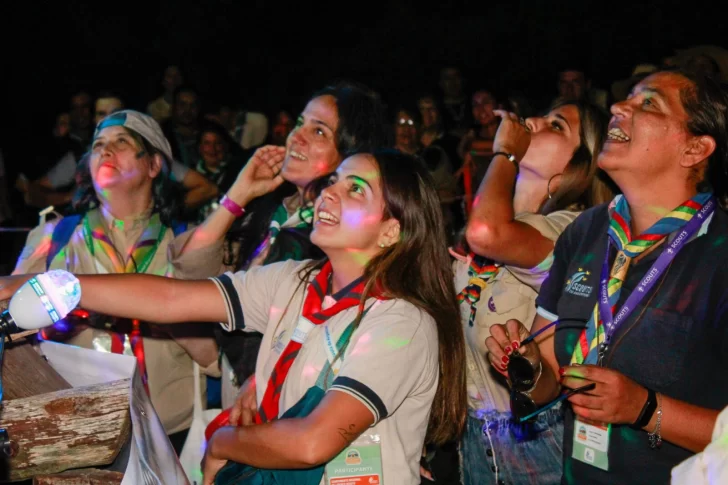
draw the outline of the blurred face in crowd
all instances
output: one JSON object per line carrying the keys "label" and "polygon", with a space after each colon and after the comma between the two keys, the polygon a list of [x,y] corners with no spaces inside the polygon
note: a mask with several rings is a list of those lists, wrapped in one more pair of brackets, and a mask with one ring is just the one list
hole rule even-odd
{"label": "blurred face in crowd", "polygon": [[446,98],[457,99],[462,96],[462,78],[460,72],[457,68],[446,68],[441,71],[440,80],[440,86]]}
{"label": "blurred face in crowd", "polygon": [[[564,105],[549,112],[546,116],[527,118],[526,123],[531,131],[531,141],[527,151],[519,165],[522,170],[527,170],[538,175],[542,180],[549,180],[554,176],[562,173],[576,150],[581,145],[580,134],[580,118],[578,108],[574,105]],[[554,190],[556,185],[552,185],[549,189]]]}
{"label": "blurred face in crowd", "polygon": [[68,135],[70,131],[70,113],[61,113],[56,120],[56,124],[53,130],[53,135],[58,138],[62,138]]}
{"label": "blurred face in crowd", "polygon": [[96,125],[107,116],[112,113],[123,109],[123,105],[122,101],[118,98],[114,97],[107,97],[103,98],[98,98],[95,104],[95,112],[94,119]]}
{"label": "blurred face in crowd", "polygon": [[139,190],[151,190],[152,181],[160,172],[162,165],[162,159],[160,155],[152,155],[145,150],[128,130],[121,126],[109,126],[99,131],[93,139],[89,166],[96,193],[109,201],[109,190],[115,190],[119,189],[132,193]]}
{"label": "blurred face in crowd", "polygon": [[176,89],[182,84],[183,80],[180,70],[177,66],[168,66],[165,70],[162,82],[162,85],[167,92],[172,93]]}
{"label": "blurred face in crowd", "polygon": [[199,108],[197,95],[195,93],[187,91],[182,91],[176,96],[173,108],[173,113],[175,121],[180,125],[185,126],[194,126],[197,121],[199,113]]}
{"label": "blurred face in crowd", "polygon": [[425,130],[436,127],[439,120],[439,113],[433,99],[429,97],[421,98],[418,104],[422,121],[423,128]]}
{"label": "blurred face in crowd", "polygon": [[411,149],[416,144],[417,136],[417,128],[412,115],[408,112],[404,110],[400,110],[397,114],[395,121],[395,145],[401,150]]}
{"label": "blurred face in crowd", "polygon": [[612,117],[610,121],[607,139],[598,158],[598,164],[619,184],[621,180],[656,177],[668,171],[678,168],[693,136],[687,130],[688,116],[681,101],[680,90],[691,86],[691,81],[676,73],[663,72],[650,75],[635,86],[626,100],[614,104],[611,108]]}
{"label": "blurred face in crowd", "polygon": [[493,111],[497,108],[495,100],[490,92],[481,90],[476,92],[473,96],[472,101],[472,111],[475,121],[482,126],[486,126],[496,121],[495,115]]}
{"label": "blurred face in crowd", "polygon": [[73,129],[85,129],[89,127],[92,121],[91,112],[91,99],[89,95],[85,93],[78,93],[71,98],[70,122]]}
{"label": "blurred face in crowd", "polygon": [[587,90],[587,85],[584,72],[570,70],[559,73],[558,90],[559,88],[559,96],[566,100],[578,100],[584,98]]}
{"label": "blurred face in crowd", "polygon": [[280,111],[277,115],[271,130],[272,134],[272,143],[275,145],[281,146],[285,145],[287,138],[294,126],[294,121],[291,115],[285,111]]}
{"label": "blurred face in crowd", "polygon": [[206,132],[202,134],[199,147],[200,155],[208,169],[217,169],[226,157],[225,143],[218,133],[214,132]]}
{"label": "blurred face in crowd", "polygon": [[284,179],[303,189],[313,180],[334,171],[341,161],[341,156],[337,148],[337,132],[339,125],[339,119],[337,106],[335,98],[329,94],[311,99],[299,116],[293,129],[288,136],[286,146],[286,154],[282,170],[282,175]]}

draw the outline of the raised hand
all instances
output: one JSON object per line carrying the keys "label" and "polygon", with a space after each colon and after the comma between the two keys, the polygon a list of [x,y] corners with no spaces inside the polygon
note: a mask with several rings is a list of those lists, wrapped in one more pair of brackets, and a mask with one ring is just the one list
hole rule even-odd
{"label": "raised hand", "polygon": [[530,129],[525,122],[514,113],[503,110],[494,110],[494,114],[502,119],[495,136],[493,144],[493,152],[497,152],[501,151],[515,155],[517,163],[522,160],[530,144],[531,136]]}
{"label": "raised hand", "polygon": [[256,150],[254,154],[239,174],[236,180],[228,192],[228,197],[240,205],[244,206],[254,199],[273,191],[284,182],[281,171],[286,152],[285,147],[267,145]]}

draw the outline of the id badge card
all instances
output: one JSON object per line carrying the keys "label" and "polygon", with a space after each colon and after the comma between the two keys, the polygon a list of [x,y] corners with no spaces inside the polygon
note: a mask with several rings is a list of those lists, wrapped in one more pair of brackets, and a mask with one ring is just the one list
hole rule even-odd
{"label": "id badge card", "polygon": [[363,434],[355,440],[325,466],[325,485],[381,485],[383,482],[381,452],[381,443],[379,435],[373,434]]}
{"label": "id badge card", "polygon": [[608,454],[611,425],[576,417],[574,423],[574,433],[572,458],[603,470],[608,471],[609,467],[608,460]]}

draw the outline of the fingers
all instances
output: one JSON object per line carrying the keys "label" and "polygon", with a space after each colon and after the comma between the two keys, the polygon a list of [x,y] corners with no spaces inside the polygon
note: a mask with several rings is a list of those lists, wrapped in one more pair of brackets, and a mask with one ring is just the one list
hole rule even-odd
{"label": "fingers", "polygon": [[448,251],[452,257],[456,259],[461,262],[466,263],[468,259],[467,255],[463,255],[455,251],[455,249],[451,247],[448,247]]}
{"label": "fingers", "polygon": [[242,416],[245,411],[244,404],[244,397],[239,395],[231,409],[229,417],[229,421],[231,425],[235,426],[239,425]]}
{"label": "fingers", "polygon": [[498,109],[493,111],[494,114],[504,120],[507,119],[517,122],[519,121],[519,118],[517,114],[504,110]]}

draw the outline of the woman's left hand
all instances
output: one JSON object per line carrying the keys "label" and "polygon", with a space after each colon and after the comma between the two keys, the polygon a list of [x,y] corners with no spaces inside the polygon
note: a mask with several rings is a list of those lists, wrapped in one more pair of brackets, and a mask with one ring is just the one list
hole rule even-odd
{"label": "woman's left hand", "polygon": [[[218,472],[224,467],[227,462],[228,461],[211,457],[210,446],[208,446],[201,465],[203,472],[203,485],[214,485],[214,480]],[[210,443],[213,442],[211,438]]]}
{"label": "woman's left hand", "polygon": [[595,382],[597,387],[587,393],[578,393],[568,398],[576,415],[587,419],[605,423],[622,424],[633,424],[639,416],[648,396],[647,389],[615,370],[593,365],[573,365],[562,368],[561,385],[573,389]]}

